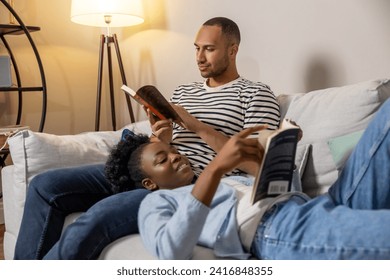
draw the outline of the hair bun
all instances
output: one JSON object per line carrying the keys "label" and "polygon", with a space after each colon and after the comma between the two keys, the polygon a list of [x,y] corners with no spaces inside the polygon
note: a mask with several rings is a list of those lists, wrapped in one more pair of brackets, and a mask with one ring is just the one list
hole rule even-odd
{"label": "hair bun", "polygon": [[133,180],[131,178],[130,173],[128,167],[128,163],[131,156],[134,151],[141,145],[149,142],[149,137],[144,134],[137,134],[132,131],[128,129],[124,129],[122,133],[121,139],[115,147],[113,147],[106,162],[104,171],[107,181],[111,184],[113,193],[117,193],[126,191],[131,190],[135,188]]}

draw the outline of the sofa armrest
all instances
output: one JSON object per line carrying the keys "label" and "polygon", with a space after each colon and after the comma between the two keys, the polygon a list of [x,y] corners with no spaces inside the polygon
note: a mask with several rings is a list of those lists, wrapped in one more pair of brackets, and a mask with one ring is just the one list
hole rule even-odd
{"label": "sofa armrest", "polygon": [[1,175],[3,195],[4,216],[5,228],[3,248],[5,260],[13,259],[13,253],[16,242],[16,239],[19,229],[23,211],[24,203],[22,205],[16,202],[15,189],[13,186],[14,166],[10,165],[5,167],[1,169]]}

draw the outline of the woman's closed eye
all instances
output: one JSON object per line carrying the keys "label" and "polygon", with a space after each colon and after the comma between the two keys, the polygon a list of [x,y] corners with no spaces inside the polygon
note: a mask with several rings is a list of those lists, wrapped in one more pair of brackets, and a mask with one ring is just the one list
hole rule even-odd
{"label": "woman's closed eye", "polygon": [[168,156],[165,152],[162,152],[158,153],[155,157],[154,164],[157,165],[163,164],[168,161]]}

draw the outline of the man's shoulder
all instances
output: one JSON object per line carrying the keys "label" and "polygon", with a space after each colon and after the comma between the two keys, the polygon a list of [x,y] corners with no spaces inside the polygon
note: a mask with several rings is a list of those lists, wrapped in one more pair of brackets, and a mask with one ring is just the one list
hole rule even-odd
{"label": "man's shoulder", "polygon": [[176,87],[176,91],[186,90],[186,91],[194,89],[199,89],[203,88],[204,84],[204,81],[197,81],[193,82],[182,84]]}
{"label": "man's shoulder", "polygon": [[271,87],[268,85],[262,82],[257,81],[253,81],[242,77],[241,79],[237,80],[237,85],[241,86],[245,88],[257,90],[266,91],[271,91]]}

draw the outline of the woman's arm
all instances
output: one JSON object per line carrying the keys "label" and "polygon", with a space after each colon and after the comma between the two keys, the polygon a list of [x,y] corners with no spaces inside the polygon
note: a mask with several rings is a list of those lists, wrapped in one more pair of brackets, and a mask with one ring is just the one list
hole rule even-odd
{"label": "woman's arm", "polygon": [[230,138],[216,156],[205,169],[198,178],[192,191],[192,195],[207,206],[210,205],[220,181],[221,177],[235,168],[245,162],[250,162],[256,165],[258,170],[264,151],[263,147],[260,144],[257,139],[251,138],[245,138],[253,133],[265,128],[262,126],[254,127],[248,128]]}
{"label": "woman's arm", "polygon": [[147,249],[160,259],[191,259],[194,248],[198,241],[210,209],[192,196],[190,190],[182,192],[170,191],[158,191],[149,195],[142,201],[138,216],[138,224],[142,239],[144,244]]}

